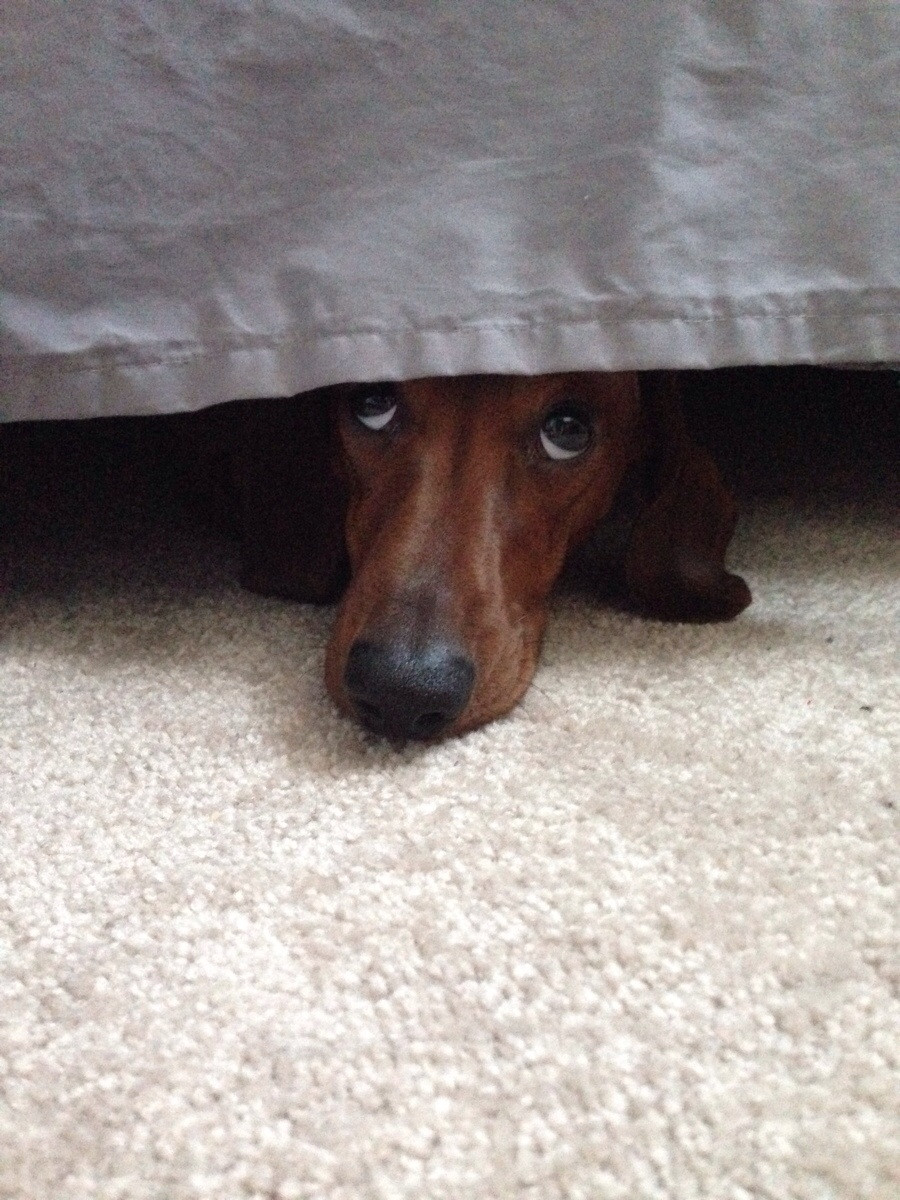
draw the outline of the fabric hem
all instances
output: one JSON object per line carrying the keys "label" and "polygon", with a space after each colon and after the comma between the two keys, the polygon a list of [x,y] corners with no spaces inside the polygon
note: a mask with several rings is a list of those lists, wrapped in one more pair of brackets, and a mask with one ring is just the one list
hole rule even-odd
{"label": "fabric hem", "polygon": [[501,321],[458,328],[369,330],[291,338],[281,342],[238,346],[174,348],[136,362],[89,352],[37,360],[8,359],[3,363],[4,394],[0,399],[0,420],[18,420],[127,415],[191,411],[233,399],[291,395],[340,382],[484,373],[537,374],[560,371],[707,368],[747,365],[874,363],[900,359],[900,313],[880,307],[862,312],[772,313],[745,315],[630,316],[536,321]]}

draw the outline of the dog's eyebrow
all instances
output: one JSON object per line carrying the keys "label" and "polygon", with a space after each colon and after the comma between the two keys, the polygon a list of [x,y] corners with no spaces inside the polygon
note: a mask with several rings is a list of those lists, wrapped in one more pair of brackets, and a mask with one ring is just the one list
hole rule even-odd
{"label": "dog's eyebrow", "polygon": [[586,403],[589,399],[589,395],[583,388],[579,388],[576,381],[564,374],[555,378],[528,380],[532,385],[531,389],[526,385],[522,390],[526,391],[531,390],[535,401],[541,409],[561,398],[570,395],[574,398],[583,399]]}

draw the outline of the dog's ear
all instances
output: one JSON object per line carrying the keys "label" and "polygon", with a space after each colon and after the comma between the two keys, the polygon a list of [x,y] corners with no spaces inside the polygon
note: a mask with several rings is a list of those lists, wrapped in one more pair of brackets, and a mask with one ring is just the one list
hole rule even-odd
{"label": "dog's ear", "polygon": [[736,506],[709,454],[691,441],[686,431],[674,375],[670,372],[651,372],[641,377],[642,398],[650,436],[649,493],[633,525],[624,563],[624,581],[629,600],[645,613],[664,620],[689,621],[729,620],[741,612],[752,600],[746,581],[724,569],[725,554],[736,524]]}
{"label": "dog's ear", "polygon": [[311,603],[331,603],[339,597],[350,577],[345,542],[346,493],[340,470],[332,414],[334,388],[287,399],[268,399],[243,403],[238,422],[237,471],[241,511],[242,549],[242,585],[253,592]]}

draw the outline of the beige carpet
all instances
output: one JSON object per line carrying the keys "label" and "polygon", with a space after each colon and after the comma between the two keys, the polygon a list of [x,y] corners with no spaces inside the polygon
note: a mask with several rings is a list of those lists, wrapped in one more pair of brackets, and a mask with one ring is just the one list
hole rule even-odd
{"label": "beige carpet", "polygon": [[824,501],[772,489],[750,501],[731,560],[753,582],[755,605],[731,627],[669,628],[561,599],[533,690],[513,717],[441,747],[392,752],[333,714],[320,680],[329,613],[253,598],[235,589],[230,548],[207,531],[99,513],[79,525],[66,498],[15,560],[0,634],[0,1198],[19,1200],[894,1200],[900,1193],[900,979],[896,526],[884,492],[860,496],[834,476]]}

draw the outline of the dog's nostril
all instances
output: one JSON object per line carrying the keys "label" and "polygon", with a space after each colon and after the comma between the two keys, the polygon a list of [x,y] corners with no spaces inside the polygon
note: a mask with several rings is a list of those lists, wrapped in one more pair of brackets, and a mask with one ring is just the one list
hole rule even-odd
{"label": "dog's nostril", "polygon": [[418,717],[414,723],[415,732],[417,736],[425,738],[435,736],[445,725],[449,723],[444,713],[438,712],[430,712]]}
{"label": "dog's nostril", "polygon": [[360,714],[371,727],[383,724],[383,715],[380,709],[375,705],[362,700],[356,700],[356,707]]}
{"label": "dog's nostril", "polygon": [[450,643],[436,641],[415,649],[403,643],[376,643],[360,640],[351,647],[344,676],[346,690],[362,723],[375,732],[397,739],[430,739],[438,736],[463,712],[471,694],[475,677],[474,665]]}

